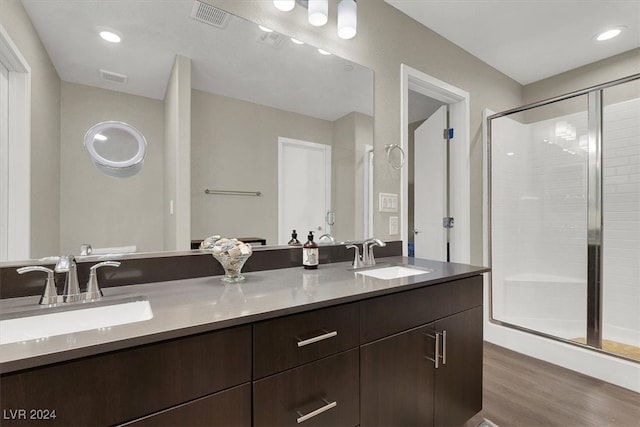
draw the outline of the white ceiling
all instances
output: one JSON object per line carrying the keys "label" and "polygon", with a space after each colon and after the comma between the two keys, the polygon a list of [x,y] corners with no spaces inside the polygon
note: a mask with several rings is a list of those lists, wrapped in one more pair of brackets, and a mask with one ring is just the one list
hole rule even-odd
{"label": "white ceiling", "polygon": [[[524,85],[624,52],[640,47],[640,0],[384,0],[388,3],[488,64]],[[619,37],[603,42],[594,41],[594,35],[614,25],[627,27]]]}
{"label": "white ceiling", "polygon": [[[266,34],[255,24],[230,14],[225,28],[218,28],[191,18],[194,0],[95,0],[89,1],[67,0],[21,0],[35,27],[60,77],[64,81],[98,87],[158,99],[164,98],[175,55],[182,55],[192,59],[192,86],[196,89],[332,121],[354,111],[373,116],[373,71],[334,55],[324,56],[311,46],[294,44],[288,37],[274,33]],[[122,44],[112,44],[98,38],[100,29],[113,29],[122,36]],[[99,78],[100,69],[128,76],[126,84],[113,83]]]}

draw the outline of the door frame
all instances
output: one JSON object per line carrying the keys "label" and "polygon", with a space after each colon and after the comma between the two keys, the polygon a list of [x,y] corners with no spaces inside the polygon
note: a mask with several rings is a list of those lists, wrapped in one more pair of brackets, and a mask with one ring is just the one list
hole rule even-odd
{"label": "door frame", "polygon": [[[469,93],[450,84],[415,69],[405,64],[401,64],[401,147],[408,153],[408,108],[409,89],[449,105],[451,122],[456,123],[454,139],[451,144],[450,186],[451,190],[451,214],[455,219],[455,226],[451,235],[451,258],[454,262],[469,263],[471,254],[470,215],[470,99]],[[408,168],[403,168],[401,179],[401,205],[402,213],[401,234],[403,241],[403,255],[407,256],[408,248]]]}
{"label": "door frame", "polygon": [[0,188],[0,228],[8,231],[0,235],[0,261],[30,259],[31,227],[30,228],[31,195],[31,68],[3,26],[0,24],[0,63],[8,69],[9,109],[8,138],[6,145],[2,144],[0,151],[3,163],[0,168],[2,175],[3,188]]}
{"label": "door frame", "polygon": [[328,190],[325,194],[325,229],[328,234],[332,231],[326,220],[327,214],[331,209],[331,166],[332,154],[330,145],[301,140],[285,137],[278,137],[278,235],[278,242],[284,230],[284,225],[282,222],[283,215],[281,214],[285,208],[283,207],[284,199],[283,178],[284,172],[283,168],[284,164],[283,156],[284,152],[283,146],[286,144],[323,150],[325,155],[325,186]]}

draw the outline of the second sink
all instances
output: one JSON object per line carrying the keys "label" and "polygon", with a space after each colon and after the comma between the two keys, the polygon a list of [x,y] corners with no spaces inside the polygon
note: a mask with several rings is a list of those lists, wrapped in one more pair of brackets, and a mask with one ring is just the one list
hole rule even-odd
{"label": "second sink", "polygon": [[400,278],[429,273],[432,271],[416,268],[405,266],[388,266],[379,268],[365,270],[361,271],[357,271],[356,273],[362,275],[376,278],[381,279],[388,280]]}

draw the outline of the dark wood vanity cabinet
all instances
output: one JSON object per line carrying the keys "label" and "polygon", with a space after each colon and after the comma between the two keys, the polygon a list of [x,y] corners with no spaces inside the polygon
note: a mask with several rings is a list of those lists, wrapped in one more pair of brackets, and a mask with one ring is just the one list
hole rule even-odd
{"label": "dark wood vanity cabinet", "polygon": [[[361,426],[452,426],[461,425],[482,409],[482,361],[483,341],[482,282],[480,277],[476,277],[392,295],[394,304],[388,307],[389,315],[386,322],[377,322],[383,314],[386,297],[362,302],[362,310],[377,320],[360,325],[364,336],[377,337],[380,331],[397,333],[361,345]],[[422,309],[437,302],[438,308],[431,310]],[[404,327],[411,327],[405,330],[396,330]],[[435,294],[441,297],[434,301]]]}
{"label": "dark wood vanity cabinet", "polygon": [[[482,409],[482,307],[477,307],[427,325],[396,334],[361,347],[361,426],[393,425],[398,426],[459,426]],[[438,367],[435,367],[436,353],[436,332],[439,336]]]}
{"label": "dark wood vanity cabinet", "polygon": [[[482,408],[482,277],[474,276],[348,303],[340,304],[229,328],[131,348],[3,375],[0,381],[3,425],[50,425],[79,426],[103,425],[168,426],[363,426],[440,426],[461,425]],[[56,410],[56,418],[45,421],[10,419],[16,409]]]}

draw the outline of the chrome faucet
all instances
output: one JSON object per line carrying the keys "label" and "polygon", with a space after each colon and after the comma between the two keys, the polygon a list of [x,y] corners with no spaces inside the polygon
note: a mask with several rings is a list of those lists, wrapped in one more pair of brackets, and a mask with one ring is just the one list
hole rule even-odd
{"label": "chrome faucet", "polygon": [[54,269],[55,273],[66,273],[64,289],[62,296],[63,302],[76,302],[81,300],[82,296],[80,290],[77,272],[77,264],[73,255],[69,255],[65,256],[60,256],[58,261]]}
{"label": "chrome faucet", "polygon": [[[107,261],[96,264],[90,267],[90,273],[85,292],[81,293],[78,280],[77,265],[73,255],[60,256],[54,270],[40,266],[30,266],[16,269],[19,274],[37,271],[47,273],[44,291],[38,304],[45,305],[50,305],[60,303],[71,303],[81,301],[91,301],[100,299],[103,295],[98,283],[96,269],[107,266],[116,267],[120,267],[120,262],[114,261]],[[64,289],[62,295],[58,295],[54,279],[54,271],[57,273],[66,273]]]}
{"label": "chrome faucet", "polygon": [[[335,243],[335,239],[331,234],[327,233],[322,235],[318,238],[318,244],[333,244]],[[328,239],[328,243],[324,242]]]}
{"label": "chrome faucet", "polygon": [[386,246],[386,243],[376,238],[371,238],[364,241],[362,245],[362,262],[364,266],[372,266],[376,265],[373,248],[375,246],[383,247]]}
{"label": "chrome faucet", "polygon": [[351,244],[344,246],[348,249],[349,249],[353,248],[355,251],[354,255],[353,268],[359,268],[363,266],[363,262],[361,257],[360,254],[359,247],[355,245]]}

